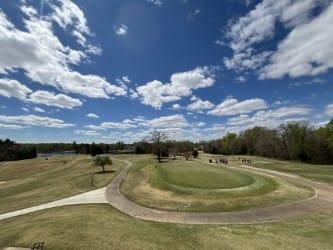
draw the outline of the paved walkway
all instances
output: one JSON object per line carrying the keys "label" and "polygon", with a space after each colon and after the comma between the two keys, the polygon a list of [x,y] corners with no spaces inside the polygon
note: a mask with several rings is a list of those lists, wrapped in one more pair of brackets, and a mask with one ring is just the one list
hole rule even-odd
{"label": "paved walkway", "polygon": [[186,212],[166,211],[148,208],[137,204],[128,200],[120,191],[120,185],[127,174],[132,165],[130,161],[113,180],[108,187],[95,190],[56,201],[16,211],[0,214],[0,220],[6,219],[46,209],[68,205],[89,204],[109,203],[123,213],[136,218],[149,221],[189,224],[247,224],[269,222],[278,221],[284,219],[302,215],[312,212],[328,209],[333,209],[333,186],[327,184],[316,182],[293,175],[270,170],[260,169],[244,165],[239,167],[251,171],[272,177],[307,185],[312,187],[316,192],[315,196],[309,199],[275,206],[236,212],[218,212],[210,213]]}
{"label": "paved walkway", "polygon": [[30,213],[47,209],[51,208],[64,206],[67,205],[90,204],[91,203],[108,203],[107,198],[106,200],[105,194],[106,188],[102,188],[100,189],[99,189],[80,194],[70,197],[55,201],[40,205],[28,208],[2,214],[0,214],[0,220],[2,220]]}
{"label": "paved walkway", "polygon": [[294,182],[311,186],[316,192],[315,196],[309,199],[295,202],[268,207],[235,212],[215,212],[211,213],[189,212],[166,211],[148,208],[137,204],[128,200],[120,191],[120,184],[126,176],[132,164],[128,163],[126,167],[116,176],[110,185],[106,188],[106,196],[111,205],[123,213],[139,219],[150,221],[189,224],[248,224],[278,221],[284,219],[303,215],[312,212],[333,208],[333,186],[308,180],[297,176],[274,171],[257,169],[249,166],[243,166],[239,167],[261,174]]}

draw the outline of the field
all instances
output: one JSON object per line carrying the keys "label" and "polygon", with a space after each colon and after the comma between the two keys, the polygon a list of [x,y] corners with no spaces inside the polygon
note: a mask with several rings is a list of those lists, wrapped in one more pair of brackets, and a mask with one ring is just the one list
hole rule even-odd
{"label": "field", "polygon": [[[153,202],[155,206],[172,210],[179,208],[190,211],[198,209],[205,211],[223,210],[232,211],[272,205],[306,198],[313,194],[309,189],[273,178],[248,171],[238,166],[237,157],[229,157],[230,162],[228,167],[217,164],[208,164],[208,159],[219,156],[202,155],[200,159],[189,161],[179,159],[175,161],[170,160],[159,164],[149,155],[121,155],[112,157],[116,165],[108,167],[106,174],[100,174],[98,168],[91,166],[91,156],[56,157],[46,160],[42,158],[8,163],[0,167],[0,207],[3,212],[46,202],[107,185],[125,164],[121,160],[131,161],[133,165],[121,188],[126,195],[140,200],[135,202]],[[31,247],[32,242],[45,241],[47,249],[245,249],[332,249],[333,241],[333,208],[318,212],[314,211],[305,216],[284,220],[280,222],[242,225],[194,225],[161,223],[139,220],[118,211],[108,204],[99,205],[80,205],[55,208],[0,221],[0,247],[12,246]],[[292,171],[287,171],[287,162],[281,167],[282,162],[268,159],[253,157],[253,165],[263,168],[298,174],[302,174],[302,163],[289,163]],[[305,164],[314,174],[317,170],[320,180],[328,182],[329,178],[324,175],[331,175],[329,167],[322,171],[321,166]],[[206,203],[202,204],[194,202],[192,208],[187,206],[181,207],[180,204],[188,204],[190,200],[199,200]],[[94,186],[90,188],[90,177],[94,172]],[[170,195],[160,197],[151,195],[152,189],[160,195]],[[209,207],[210,202],[221,201],[216,205]],[[307,177],[314,180],[313,175]],[[21,190],[19,185],[25,185]],[[162,202],[166,197],[167,203]],[[150,196],[136,196],[145,194]]]}
{"label": "field", "polygon": [[69,156],[67,157],[51,157],[47,160],[42,158],[12,162],[8,162],[0,166],[0,213],[2,213],[41,204],[98,188],[106,186],[121,167],[123,163],[114,160],[114,165],[110,166],[106,166],[106,173],[101,173],[101,169],[92,165],[92,157],[88,156]]}
{"label": "field", "polygon": [[333,227],[333,213],[314,214],[303,218],[298,218],[277,223],[271,223],[248,225],[182,225],[146,222],[129,217],[118,212],[108,205],[85,205],[83,206],[72,206],[54,209],[0,222],[0,246],[20,246],[31,247],[31,243],[35,241],[45,241],[48,249],[181,249],[302,249],[332,249],[333,241],[332,233]]}
{"label": "field", "polygon": [[328,183],[333,184],[333,165],[317,165],[294,162],[283,161],[263,159],[258,157],[253,157],[254,159],[253,164],[255,167],[268,169],[275,170],[287,173],[296,174],[303,177],[316,181],[324,182]]}

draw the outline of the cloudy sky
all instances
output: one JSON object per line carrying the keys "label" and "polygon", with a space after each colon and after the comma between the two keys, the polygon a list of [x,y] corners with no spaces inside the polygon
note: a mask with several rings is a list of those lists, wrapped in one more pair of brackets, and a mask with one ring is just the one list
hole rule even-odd
{"label": "cloudy sky", "polygon": [[262,0],[97,0],[0,0],[0,138],[8,137],[19,142],[46,142],[63,141],[94,142],[137,141],[145,137],[150,130],[158,129],[167,133],[170,138],[198,140],[221,137],[228,132],[238,132],[254,126],[275,127],[282,123],[294,120],[309,120],[314,127],[322,125],[333,117],[333,0]]}

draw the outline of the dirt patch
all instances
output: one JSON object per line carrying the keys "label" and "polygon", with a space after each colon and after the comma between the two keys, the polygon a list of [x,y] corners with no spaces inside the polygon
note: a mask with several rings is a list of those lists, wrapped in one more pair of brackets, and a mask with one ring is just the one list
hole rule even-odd
{"label": "dirt patch", "polygon": [[7,183],[5,182],[7,181],[0,181],[0,185],[3,184]]}

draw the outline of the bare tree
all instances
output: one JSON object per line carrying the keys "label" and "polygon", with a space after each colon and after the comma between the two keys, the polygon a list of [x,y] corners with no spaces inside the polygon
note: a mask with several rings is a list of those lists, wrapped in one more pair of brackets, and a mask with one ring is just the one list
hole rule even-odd
{"label": "bare tree", "polygon": [[159,162],[161,162],[161,144],[167,139],[167,135],[165,133],[155,130],[150,133],[150,141],[154,143],[157,151],[156,152],[158,159]]}

